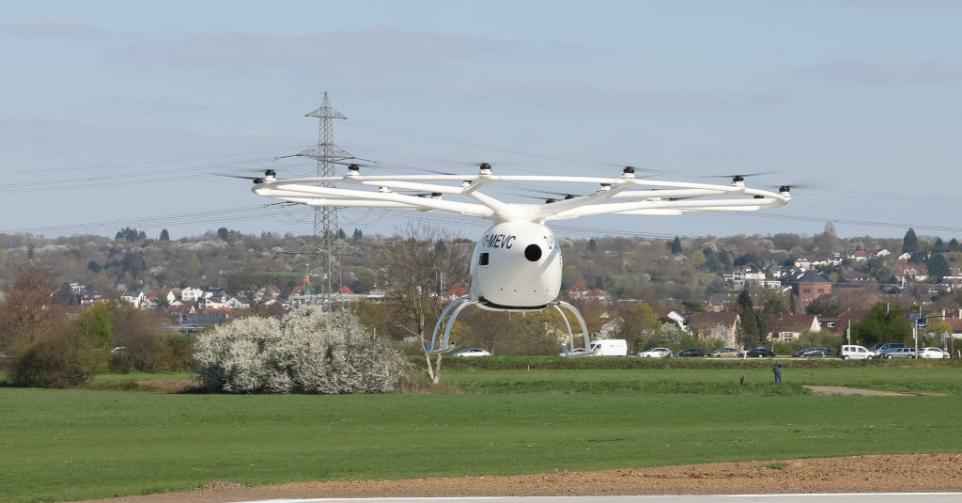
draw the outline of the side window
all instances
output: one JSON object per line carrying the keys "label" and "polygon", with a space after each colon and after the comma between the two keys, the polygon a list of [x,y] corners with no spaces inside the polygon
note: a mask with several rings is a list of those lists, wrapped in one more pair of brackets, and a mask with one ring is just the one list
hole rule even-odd
{"label": "side window", "polygon": [[484,252],[480,254],[479,259],[479,265],[483,266],[487,266],[489,263],[489,253],[485,252]]}

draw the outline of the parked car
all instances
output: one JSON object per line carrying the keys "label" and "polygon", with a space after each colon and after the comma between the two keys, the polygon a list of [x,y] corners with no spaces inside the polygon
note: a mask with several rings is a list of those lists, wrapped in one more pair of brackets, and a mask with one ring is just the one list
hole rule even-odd
{"label": "parked car", "polygon": [[559,356],[573,357],[580,356],[590,356],[591,354],[590,350],[585,348],[577,348],[569,352],[566,348],[562,353],[559,353]]}
{"label": "parked car", "polygon": [[627,356],[628,350],[627,341],[623,339],[600,339],[598,340],[592,341],[588,349],[591,354],[595,356]]}
{"label": "parked car", "polygon": [[866,360],[874,357],[874,353],[865,347],[858,345],[843,345],[841,348],[840,355],[841,359],[846,360],[852,359],[855,360]]}
{"label": "parked car", "polygon": [[685,349],[678,352],[675,356],[682,357],[704,357],[705,353],[701,350],[696,348],[688,348],[690,349]]}
{"label": "parked car", "polygon": [[802,354],[809,350],[813,349],[815,348],[809,347],[804,347],[792,353],[792,357],[793,357],[797,358],[802,356]]}
{"label": "parked car", "polygon": [[491,352],[485,349],[479,348],[464,348],[454,353],[453,356],[458,357],[473,357],[492,356]]}
{"label": "parked car", "polygon": [[665,358],[673,356],[671,350],[667,348],[660,347],[658,348],[654,348],[638,353],[638,357],[651,358]]}
{"label": "parked car", "polygon": [[884,351],[880,353],[880,358],[889,359],[895,359],[899,358],[906,359],[913,359],[917,357],[914,348],[901,347],[903,348],[895,348]]}
{"label": "parked car", "polygon": [[775,357],[775,353],[767,348],[761,347],[757,347],[748,351],[745,356],[749,358],[771,358]]}
{"label": "parked car", "polygon": [[926,347],[919,351],[918,358],[925,359],[946,359],[950,358],[950,354],[948,352],[936,347]]}
{"label": "parked car", "polygon": [[714,350],[710,353],[710,356],[718,358],[723,357],[741,357],[743,353],[739,348],[731,347],[724,347],[722,348],[718,348]]}
{"label": "parked car", "polygon": [[905,347],[904,343],[879,343],[874,345],[872,349],[874,358],[882,358],[884,357],[883,353],[896,349],[900,349]]}
{"label": "parked car", "polygon": [[832,353],[830,349],[823,347],[819,347],[815,348],[809,348],[800,354],[799,356],[803,358],[822,358],[831,357]]}

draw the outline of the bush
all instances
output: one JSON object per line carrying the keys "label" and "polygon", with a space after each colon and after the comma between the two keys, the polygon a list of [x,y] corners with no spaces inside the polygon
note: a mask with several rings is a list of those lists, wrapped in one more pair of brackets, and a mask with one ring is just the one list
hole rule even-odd
{"label": "bush", "polygon": [[371,339],[361,327],[356,316],[346,309],[326,314],[314,305],[290,312],[281,319],[253,317],[233,321],[197,338],[194,348],[195,365],[205,388],[211,391],[242,393],[268,392],[279,393],[292,392],[330,394],[363,393],[381,393],[393,391],[408,365],[399,352]]}
{"label": "bush", "polygon": [[80,337],[70,331],[63,331],[52,335],[41,338],[29,346],[13,359],[11,378],[13,385],[52,388],[64,388],[82,385],[91,379],[102,362],[99,352],[90,349]]}

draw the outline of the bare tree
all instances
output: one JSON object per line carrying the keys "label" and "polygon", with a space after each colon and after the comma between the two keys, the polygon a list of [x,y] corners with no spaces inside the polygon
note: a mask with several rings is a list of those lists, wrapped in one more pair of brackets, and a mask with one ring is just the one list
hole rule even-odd
{"label": "bare tree", "polygon": [[53,304],[52,299],[57,290],[47,274],[35,267],[31,266],[25,270],[7,290],[5,294],[5,300],[0,306],[0,349],[10,349],[19,344],[31,344],[53,324],[57,323],[62,314],[60,306]]}
{"label": "bare tree", "polygon": [[[399,236],[386,246],[383,252],[384,262],[389,271],[388,284],[388,296],[395,310],[395,326],[407,333],[418,338],[423,344],[444,306],[447,291],[452,285],[465,284],[468,277],[468,242],[456,238],[454,234],[437,226],[415,221],[398,232]],[[425,353],[426,370],[432,385],[439,382],[443,354],[439,353],[433,358]]]}

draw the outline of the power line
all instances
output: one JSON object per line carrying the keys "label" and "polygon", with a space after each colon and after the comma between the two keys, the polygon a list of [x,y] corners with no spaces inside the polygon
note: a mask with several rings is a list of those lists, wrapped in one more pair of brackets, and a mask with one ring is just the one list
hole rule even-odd
{"label": "power line", "polygon": [[205,110],[257,103],[264,103],[316,97],[316,93],[302,95],[256,99],[244,100],[204,105],[162,109],[147,111],[132,112],[83,117],[65,118],[53,118],[6,121],[0,120],[1,125],[19,125],[49,123],[62,123],[107,120],[112,119],[187,112]]}

